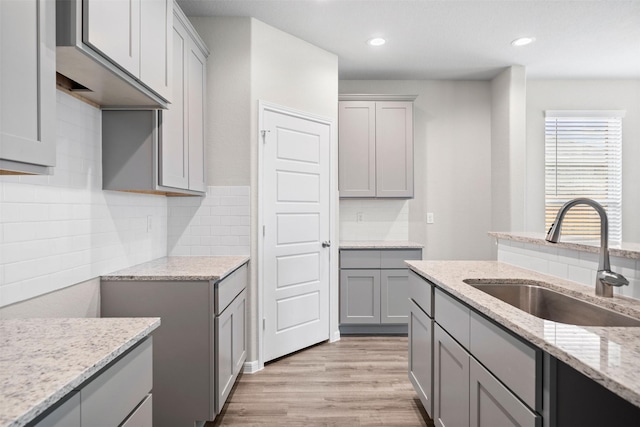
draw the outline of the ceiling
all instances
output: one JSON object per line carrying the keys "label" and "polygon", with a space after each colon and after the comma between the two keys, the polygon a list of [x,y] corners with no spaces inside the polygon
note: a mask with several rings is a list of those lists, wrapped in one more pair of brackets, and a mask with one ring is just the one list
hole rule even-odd
{"label": "ceiling", "polygon": [[[530,78],[640,78],[640,0],[613,0],[587,1],[565,0],[503,0],[499,1],[423,0],[177,0],[187,16],[250,16],[339,56],[339,79],[490,79],[506,66],[524,65]],[[516,48],[509,43],[520,36],[532,36],[537,39],[532,45]],[[387,43],[380,47],[369,46],[365,41],[376,36],[386,37]]]}

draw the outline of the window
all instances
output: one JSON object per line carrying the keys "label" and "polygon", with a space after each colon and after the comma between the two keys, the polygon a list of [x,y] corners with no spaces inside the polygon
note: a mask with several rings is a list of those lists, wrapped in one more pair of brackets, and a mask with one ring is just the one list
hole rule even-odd
{"label": "window", "polygon": [[[598,201],[607,211],[609,222],[609,240],[621,242],[621,148],[622,142],[621,125],[624,111],[545,111],[545,225],[547,230],[554,221],[557,212],[564,203],[574,198],[585,197]],[[562,234],[588,240],[597,239],[600,235],[600,220],[595,210],[585,205],[578,205],[570,210],[563,222]]]}

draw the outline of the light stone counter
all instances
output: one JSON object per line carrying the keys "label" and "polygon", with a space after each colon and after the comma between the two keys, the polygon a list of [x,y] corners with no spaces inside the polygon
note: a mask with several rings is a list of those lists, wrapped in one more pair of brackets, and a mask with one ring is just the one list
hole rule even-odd
{"label": "light stone counter", "polygon": [[464,283],[463,279],[515,279],[524,281],[533,280],[544,282],[549,285],[542,285],[640,319],[640,301],[624,297],[604,298],[596,296],[590,287],[495,261],[407,261],[410,269],[520,336],[640,408],[640,327],[592,327],[568,325],[537,318]]}
{"label": "light stone counter", "polygon": [[[600,241],[571,240],[571,238],[561,236],[559,243],[550,243],[545,240],[546,234],[537,232],[488,232],[489,236],[499,239],[515,241],[525,243],[529,243],[556,248],[565,248],[585,252],[596,253],[600,253]],[[624,242],[617,244],[612,244],[609,242],[609,252],[611,256],[634,259],[640,259],[640,243],[634,243]]]}
{"label": "light stone counter", "polygon": [[340,249],[411,249],[422,249],[424,245],[409,241],[341,241],[339,245]]}
{"label": "light stone counter", "polygon": [[0,426],[17,427],[25,425],[144,338],[160,325],[160,318],[76,318],[72,319],[50,318],[46,319],[12,319],[0,320]]}
{"label": "light stone counter", "polygon": [[180,256],[176,257],[164,257],[101,276],[102,280],[119,281],[157,281],[161,280],[168,281],[186,281],[209,280],[217,281],[222,279],[247,262],[249,258],[245,256]]}

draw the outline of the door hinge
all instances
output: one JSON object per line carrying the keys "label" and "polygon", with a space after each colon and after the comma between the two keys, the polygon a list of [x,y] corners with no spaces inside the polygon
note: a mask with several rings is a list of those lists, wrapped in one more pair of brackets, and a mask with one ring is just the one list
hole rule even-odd
{"label": "door hinge", "polygon": [[262,326],[263,330],[266,330],[266,318],[263,318]]}
{"label": "door hinge", "polygon": [[264,143],[266,143],[266,134],[271,132],[269,131],[271,130],[262,130],[260,131],[262,136],[263,142]]}

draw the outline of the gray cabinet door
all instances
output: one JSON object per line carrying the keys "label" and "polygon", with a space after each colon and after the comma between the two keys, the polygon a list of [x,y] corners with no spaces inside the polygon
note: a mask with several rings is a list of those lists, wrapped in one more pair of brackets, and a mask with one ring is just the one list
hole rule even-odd
{"label": "gray cabinet door", "polygon": [[380,270],[381,296],[381,323],[390,324],[406,324],[408,320],[409,309],[408,300],[408,270],[389,270]]}
{"label": "gray cabinet door", "polygon": [[470,427],[492,427],[496,426],[507,427],[538,427],[541,422],[540,416],[530,410],[503,385],[475,360],[471,357],[470,366]]}
{"label": "gray cabinet door", "polygon": [[408,198],[413,197],[414,190],[413,179],[413,102],[376,102],[376,193],[376,197],[401,197]]}
{"label": "gray cabinet door", "polygon": [[470,357],[467,352],[435,322],[434,328],[434,422],[437,427],[469,426],[469,405],[470,401],[469,382],[469,371]]}
{"label": "gray cabinet door", "polygon": [[380,270],[356,270],[344,269],[340,271],[340,323],[347,324],[379,324],[381,319],[380,312]]}
{"label": "gray cabinet door", "polygon": [[375,135],[376,131],[375,102],[363,101],[340,101],[339,106],[339,187],[340,197],[376,197],[376,179],[375,166],[376,158]]}
{"label": "gray cabinet door", "polygon": [[433,415],[433,320],[413,301],[409,301],[410,310],[409,315],[408,333],[409,341],[409,377],[425,409],[431,418]]}
{"label": "gray cabinet door", "polygon": [[243,291],[215,320],[216,332],[215,337],[216,343],[215,358],[216,382],[216,414],[220,413],[246,358],[245,320],[246,296],[246,291]]}
{"label": "gray cabinet door", "polygon": [[48,173],[47,166],[55,166],[56,116],[56,57],[55,12],[56,2],[44,0],[23,0],[19,1],[0,1],[0,39],[4,41],[0,54],[0,134],[0,174],[11,173]]}
{"label": "gray cabinet door", "polygon": [[172,81],[171,77],[172,69],[173,0],[145,0],[141,2],[140,23],[140,80],[167,100],[171,101],[171,91]]}
{"label": "gray cabinet door", "polygon": [[206,164],[205,151],[204,130],[206,79],[206,58],[196,45],[192,43],[188,52],[187,59],[188,70],[187,81],[187,96],[186,105],[188,112],[188,122],[187,120],[189,175],[189,189],[196,191],[206,191],[205,176],[205,162]]}
{"label": "gray cabinet door", "polygon": [[83,33],[84,42],[100,52],[119,66],[138,78],[140,74],[140,6],[141,0],[83,0],[83,6],[84,10]]}
{"label": "gray cabinet door", "polygon": [[77,391],[72,393],[71,397],[34,425],[33,427],[81,427],[81,415],[80,392]]}
{"label": "gray cabinet door", "polygon": [[172,103],[167,110],[162,112],[162,134],[160,144],[160,160],[159,183],[163,186],[202,192],[206,191],[205,174],[206,163],[204,138],[206,55],[193,40],[193,32],[187,20],[177,8],[174,17],[173,38]]}
{"label": "gray cabinet door", "polygon": [[160,140],[159,157],[160,168],[158,181],[160,185],[175,188],[186,189],[189,185],[189,159],[187,127],[188,111],[185,104],[186,96],[186,80],[188,72],[186,63],[187,53],[190,48],[189,35],[181,21],[175,20],[172,32],[172,55],[173,59],[172,82],[172,102],[168,109],[161,112],[162,124],[162,132]]}

